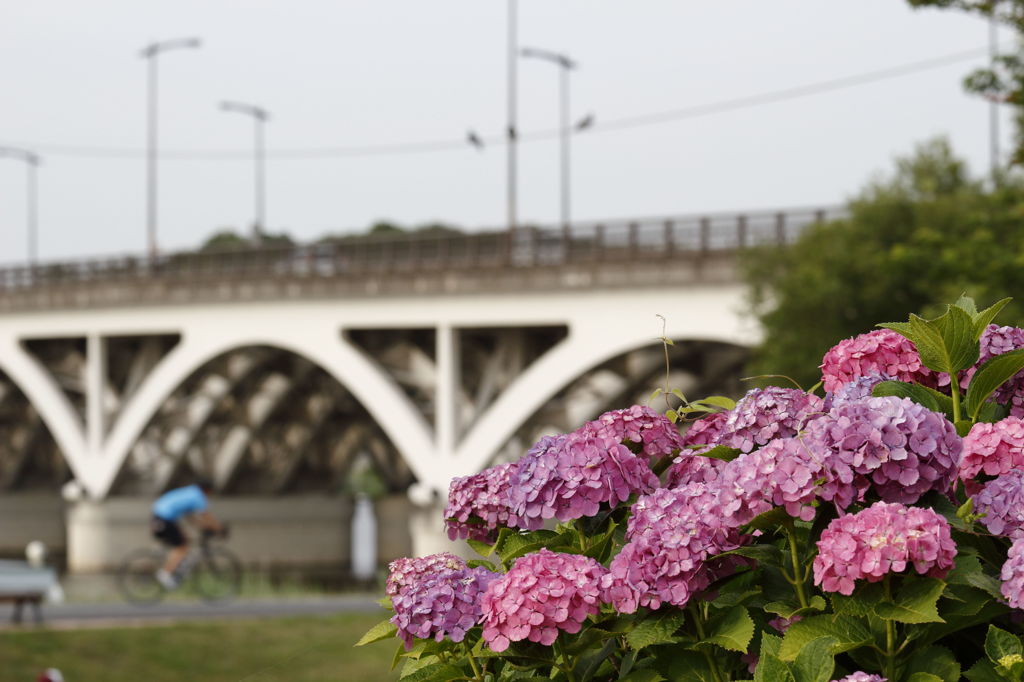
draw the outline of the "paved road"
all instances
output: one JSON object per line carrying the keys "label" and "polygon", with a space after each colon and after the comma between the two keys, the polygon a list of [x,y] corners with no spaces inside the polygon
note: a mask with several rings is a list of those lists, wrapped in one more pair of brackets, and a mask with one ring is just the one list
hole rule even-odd
{"label": "paved road", "polygon": [[[376,602],[377,597],[366,595],[343,595],[300,599],[239,600],[221,604],[208,604],[197,601],[174,601],[152,606],[136,606],[125,603],[103,603],[45,604],[42,608],[45,628],[65,629],[96,627],[142,626],[217,619],[277,617],[307,615],[329,615],[348,612],[384,612]],[[33,627],[31,607],[27,608],[25,615],[26,625],[18,626],[10,623],[13,606],[0,604],[0,630],[21,627]]]}

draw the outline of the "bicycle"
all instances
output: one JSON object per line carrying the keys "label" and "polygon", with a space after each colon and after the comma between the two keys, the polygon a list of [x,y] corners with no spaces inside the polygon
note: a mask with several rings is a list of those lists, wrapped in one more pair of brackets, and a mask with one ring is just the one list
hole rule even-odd
{"label": "bicycle", "polygon": [[[237,556],[224,547],[215,545],[210,542],[219,533],[203,529],[198,545],[192,547],[174,573],[179,590],[187,584],[205,601],[213,603],[227,600],[238,595],[241,585],[242,565]],[[139,605],[151,605],[160,602],[169,591],[156,579],[156,573],[165,563],[166,551],[150,547],[138,549],[128,553],[120,565],[117,582],[120,591],[129,602]],[[227,538],[227,526],[220,534],[222,538]]]}

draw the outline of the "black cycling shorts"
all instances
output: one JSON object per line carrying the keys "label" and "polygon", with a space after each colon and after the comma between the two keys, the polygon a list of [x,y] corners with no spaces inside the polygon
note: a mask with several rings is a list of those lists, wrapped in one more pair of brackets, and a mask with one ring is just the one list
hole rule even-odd
{"label": "black cycling shorts", "polygon": [[151,524],[152,535],[166,545],[172,547],[179,547],[186,544],[185,538],[179,526],[176,522],[163,519],[157,516],[153,516]]}

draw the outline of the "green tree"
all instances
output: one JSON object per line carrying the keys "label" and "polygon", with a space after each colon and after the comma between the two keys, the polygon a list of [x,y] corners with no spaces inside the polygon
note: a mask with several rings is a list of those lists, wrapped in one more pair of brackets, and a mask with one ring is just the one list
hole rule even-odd
{"label": "green tree", "polygon": [[907,0],[912,7],[923,8],[957,9],[988,17],[994,17],[1000,23],[1010,27],[1017,33],[1017,45],[1014,51],[1001,53],[989,67],[978,69],[969,74],[964,80],[964,88],[987,99],[1007,104],[1013,107],[1015,130],[1015,146],[1009,160],[1010,165],[1024,165],[1024,56],[1019,48],[1024,42],[1024,0]]}
{"label": "green tree", "polygon": [[939,305],[967,292],[984,305],[1010,294],[1017,298],[999,317],[1003,324],[1024,323],[1024,185],[1010,181],[996,192],[985,192],[980,182],[970,179],[963,161],[956,158],[945,140],[936,140],[920,145],[912,156],[897,161],[893,175],[873,181],[850,203],[847,219],[811,226],[792,247],[751,249],[743,258],[743,270],[751,287],[750,310],[765,329],[765,341],[753,360],[752,372],[782,372],[808,387],[820,378],[813,371],[827,349],[840,340],[872,329],[878,320],[904,320],[907,310],[937,314]]}

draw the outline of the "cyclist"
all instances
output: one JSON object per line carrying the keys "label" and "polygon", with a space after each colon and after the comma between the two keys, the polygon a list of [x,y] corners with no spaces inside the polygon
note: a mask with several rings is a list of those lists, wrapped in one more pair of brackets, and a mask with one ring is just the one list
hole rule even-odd
{"label": "cyclist", "polygon": [[213,487],[208,479],[198,479],[195,484],[171,490],[165,493],[154,502],[152,509],[153,516],[151,526],[153,536],[169,548],[166,560],[163,566],[156,574],[157,579],[168,591],[178,586],[175,572],[189,551],[188,539],[178,521],[186,517],[202,529],[220,533],[224,527],[208,510],[208,495]]}

